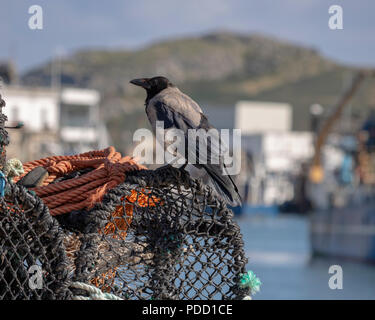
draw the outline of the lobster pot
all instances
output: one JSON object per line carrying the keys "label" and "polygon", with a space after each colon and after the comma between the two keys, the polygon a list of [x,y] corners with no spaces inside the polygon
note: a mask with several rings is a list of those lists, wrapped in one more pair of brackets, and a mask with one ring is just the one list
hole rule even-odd
{"label": "lobster pot", "polygon": [[[70,299],[86,293],[71,284],[79,282],[95,286],[105,293],[111,293],[122,299],[242,299],[249,294],[249,289],[239,286],[241,274],[245,272],[246,259],[240,230],[233,218],[233,212],[214,196],[211,189],[179,170],[171,167],[154,170],[143,170],[130,172],[123,183],[108,191],[102,200],[89,210],[75,211],[53,217],[40,199],[22,187],[11,185],[5,198],[1,200],[2,209],[0,220],[0,299]],[[28,286],[31,278],[36,275],[28,270],[32,265],[37,265],[41,271],[43,283],[40,289]]]}
{"label": "lobster pot", "polygon": [[67,299],[70,293],[68,289],[69,283],[68,260],[65,247],[63,243],[65,236],[56,219],[52,218],[48,209],[37,196],[23,187],[8,183],[5,197],[0,197],[0,299]]}

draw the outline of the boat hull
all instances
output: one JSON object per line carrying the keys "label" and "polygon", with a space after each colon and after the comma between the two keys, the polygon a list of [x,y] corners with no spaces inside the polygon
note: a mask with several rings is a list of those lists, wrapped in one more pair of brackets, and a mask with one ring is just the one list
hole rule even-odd
{"label": "boat hull", "polygon": [[313,212],[311,216],[310,230],[312,250],[313,254],[348,258],[357,260],[361,260],[375,262],[375,201],[373,203],[365,205],[344,207],[318,211]]}

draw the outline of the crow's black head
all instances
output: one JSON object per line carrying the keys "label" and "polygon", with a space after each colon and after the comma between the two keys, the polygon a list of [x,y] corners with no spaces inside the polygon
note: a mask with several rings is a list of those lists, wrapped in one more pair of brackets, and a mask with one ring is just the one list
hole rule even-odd
{"label": "crow's black head", "polygon": [[158,77],[148,78],[143,78],[131,80],[130,83],[134,84],[135,85],[143,87],[146,90],[147,94],[146,103],[156,95],[163,90],[169,87],[173,86],[173,85],[166,77],[160,76],[156,76]]}

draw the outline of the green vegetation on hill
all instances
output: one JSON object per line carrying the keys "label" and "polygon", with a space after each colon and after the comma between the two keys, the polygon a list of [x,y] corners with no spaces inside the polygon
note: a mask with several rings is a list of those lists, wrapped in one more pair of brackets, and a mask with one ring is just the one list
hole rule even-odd
{"label": "green vegetation on hill", "polygon": [[[146,118],[143,112],[144,92],[128,83],[133,78],[160,75],[166,76],[202,105],[203,110],[205,104],[215,105],[225,107],[232,106],[238,99],[247,99],[290,102],[294,108],[294,128],[298,130],[308,130],[308,108],[313,103],[318,103],[328,107],[333,105],[342,90],[344,81],[351,74],[351,70],[322,57],[314,50],[260,35],[249,35],[227,32],[217,32],[198,37],[191,37],[160,42],[138,50],[86,50],[80,51],[62,60],[62,84],[68,86],[72,85],[99,89],[102,95],[102,115],[107,122],[116,146],[122,149],[130,140],[131,132],[141,125],[146,125]],[[23,80],[28,85],[50,85],[51,62],[25,73]],[[374,100],[367,86],[356,99],[355,103],[370,107]]]}

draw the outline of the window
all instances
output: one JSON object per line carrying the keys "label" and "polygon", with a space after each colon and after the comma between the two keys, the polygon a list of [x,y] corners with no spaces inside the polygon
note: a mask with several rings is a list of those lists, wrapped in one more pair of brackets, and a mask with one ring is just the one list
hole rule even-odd
{"label": "window", "polygon": [[14,121],[16,122],[20,120],[19,117],[19,108],[17,106],[13,106],[11,109],[11,117],[10,117],[11,119],[9,120]]}
{"label": "window", "polygon": [[47,112],[46,108],[42,108],[40,112],[41,126],[41,128],[47,130],[49,129],[48,122]]}
{"label": "window", "polygon": [[72,105],[62,104],[61,107],[61,124],[62,126],[85,127],[90,126],[90,107],[86,105]]}

